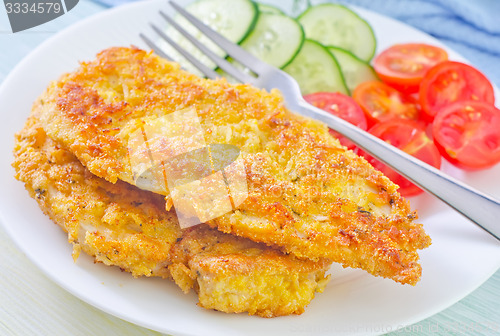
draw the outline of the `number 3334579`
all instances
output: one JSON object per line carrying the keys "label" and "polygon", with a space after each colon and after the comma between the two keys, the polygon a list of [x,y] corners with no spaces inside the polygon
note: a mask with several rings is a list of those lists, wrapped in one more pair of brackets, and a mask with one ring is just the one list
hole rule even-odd
{"label": "number 3334579", "polygon": [[59,13],[63,10],[61,4],[57,2],[39,2],[35,3],[19,2],[6,2],[5,5],[8,14],[12,13],[16,14],[25,13],[23,14],[32,13],[36,13],[40,14],[45,13]]}

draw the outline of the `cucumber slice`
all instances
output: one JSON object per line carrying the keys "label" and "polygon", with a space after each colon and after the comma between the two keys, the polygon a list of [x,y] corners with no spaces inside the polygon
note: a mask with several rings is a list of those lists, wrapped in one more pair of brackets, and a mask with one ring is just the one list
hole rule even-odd
{"label": "cucumber slice", "polygon": [[335,47],[328,47],[328,49],[335,57],[339,64],[347,86],[347,87],[351,93],[360,83],[374,80],[378,80],[378,77],[372,66],[370,64],[363,61],[350,52],[341,48]]}
{"label": "cucumber slice", "polygon": [[310,7],[301,14],[298,19],[304,29],[307,38],[316,40],[326,46],[336,46],[348,50],[361,59],[368,62],[374,55],[376,47],[376,41],[374,33],[370,25],[351,10],[342,5],[327,3]]}
{"label": "cucumber slice", "polygon": [[300,50],[304,41],[304,32],[301,25],[294,19],[282,14],[270,13],[264,12],[260,14],[256,24],[252,32],[241,42],[240,46],[254,55],[263,61],[276,67],[281,68],[290,63]]}
{"label": "cucumber slice", "polygon": [[[300,50],[305,40],[303,30],[300,24],[294,19],[282,14],[268,13],[260,13],[260,14],[254,29],[240,45],[243,48],[248,51],[261,60],[278,68],[282,68],[291,62]],[[229,57],[228,60],[235,67],[248,74],[252,74],[251,70]],[[231,83],[236,83],[238,81],[220,69],[216,71],[227,79]]]}
{"label": "cucumber slice", "polygon": [[[199,0],[185,7],[189,12],[219,33],[235,43],[241,43],[252,30],[257,20],[259,12],[255,3],[250,0]],[[216,65],[212,62],[177,31],[172,27],[167,27],[166,34],[182,47],[192,54],[203,63],[211,68],[215,69]],[[228,55],[213,43],[185,19],[178,15],[175,18],[176,22],[205,45],[222,57],[226,57]],[[180,63],[183,68],[198,75],[201,73],[165,41],[159,41],[160,46],[171,58]]]}
{"label": "cucumber slice", "polygon": [[284,15],[284,12],[278,8],[271,5],[259,3],[257,3],[258,8],[260,13],[267,13],[280,14]]}
{"label": "cucumber slice", "polygon": [[330,53],[326,47],[313,40],[305,39],[303,46],[291,63],[286,66],[283,70],[296,79],[301,89],[302,95],[318,92],[339,92],[345,94],[349,94],[340,68],[334,56]]}

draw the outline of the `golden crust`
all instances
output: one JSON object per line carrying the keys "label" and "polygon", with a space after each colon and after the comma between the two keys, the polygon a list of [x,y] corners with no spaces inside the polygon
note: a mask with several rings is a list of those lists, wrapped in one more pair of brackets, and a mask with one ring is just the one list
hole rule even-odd
{"label": "golden crust", "polygon": [[430,240],[420,224],[415,223],[416,214],[399,194],[395,185],[361,158],[340,146],[339,142],[330,136],[325,125],[290,113],[284,106],[281,96],[275,91],[269,93],[246,85],[230,85],[224,80],[205,80],[180,70],[178,66],[149,53],[135,48],[110,48],[100,53],[94,61],[82,64],[78,70],[53,83],[43,96],[42,119],[44,128],[49,135],[69,148],[91,172],[114,183],[119,179],[133,183],[123,136],[134,129],[134,123],[141,118],[160,116],[189,107],[194,108],[201,119],[207,143],[225,143],[239,146],[244,158],[250,196],[236,210],[207,223],[224,232],[238,235],[279,248],[298,257],[311,259],[328,258],[341,263],[346,267],[359,267],[375,275],[390,278],[401,283],[416,284],[422,274],[417,251],[430,245]]}
{"label": "golden crust", "polygon": [[[176,271],[186,272],[185,264],[189,266],[191,277],[196,276],[199,293],[199,305],[206,308],[238,313],[242,311],[243,306],[249,313],[267,317],[288,315],[290,308],[294,307],[296,315],[302,313],[304,308],[312,299],[315,291],[322,291],[329,279],[318,266],[328,264],[323,261],[318,264],[305,260],[301,260],[282,254],[271,248],[263,249],[262,246],[247,239],[230,235],[215,234],[207,226],[187,228],[182,240],[173,248],[173,260],[177,261],[175,265]],[[175,281],[181,281],[187,277],[181,275]],[[190,251],[188,256],[185,251]]]}
{"label": "golden crust", "polygon": [[231,236],[211,228],[204,224],[183,231],[179,228],[175,214],[165,210],[163,197],[137,188],[121,181],[112,184],[90,173],[69,151],[46,135],[37,118],[40,102],[36,102],[32,115],[21,132],[16,137],[14,166],[19,180],[23,181],[31,196],[35,198],[43,212],[67,232],[69,241],[73,244],[75,260],[80,250],[94,257],[95,261],[117,266],[135,276],[157,276],[172,279],[187,293],[193,287],[198,293],[200,306],[227,312],[245,312],[265,317],[302,313],[316,291],[321,291],[328,278],[325,273],[331,263],[324,259],[317,262],[301,260],[247,239]]}

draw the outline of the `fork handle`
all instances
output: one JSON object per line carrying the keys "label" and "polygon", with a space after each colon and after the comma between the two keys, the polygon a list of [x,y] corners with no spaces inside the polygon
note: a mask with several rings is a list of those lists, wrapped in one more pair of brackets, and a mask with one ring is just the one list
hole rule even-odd
{"label": "fork handle", "polygon": [[331,128],[357,144],[357,145],[397,171],[423,189],[434,195],[492,235],[500,241],[500,202],[494,198],[477,190],[404,152],[349,123],[309,104],[302,99],[297,103],[301,114],[322,121]]}

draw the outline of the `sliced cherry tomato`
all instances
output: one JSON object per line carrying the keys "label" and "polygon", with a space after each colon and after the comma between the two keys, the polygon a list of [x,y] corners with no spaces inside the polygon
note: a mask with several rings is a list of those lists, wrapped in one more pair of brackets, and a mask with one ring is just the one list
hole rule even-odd
{"label": "sliced cherry tomato", "polygon": [[480,72],[476,69],[466,64],[452,61],[445,61],[428,70],[421,83],[419,92],[420,98],[420,102],[423,112],[428,120],[432,120],[439,111],[441,109],[454,102],[462,100],[473,100],[486,102],[492,104],[494,103],[494,93],[492,85],[488,79]]}
{"label": "sliced cherry tomato", "polygon": [[[424,127],[420,123],[410,120],[404,120],[392,119],[378,124],[372,127],[368,132],[411,155],[439,169],[441,165],[441,155],[431,139],[428,136]],[[374,167],[382,172],[395,183],[400,186],[399,192],[404,196],[411,196],[419,194],[423,191],[418,187],[391,168],[387,166],[367,153],[360,152]]]}
{"label": "sliced cherry tomato", "polygon": [[376,81],[368,81],[357,86],[353,93],[353,98],[361,107],[367,116],[369,124],[373,125],[380,122],[395,118],[419,120],[420,110],[417,100],[412,96],[402,93],[382,82]]}
{"label": "sliced cherry tomato", "polygon": [[434,140],[438,148],[446,159],[452,163],[462,168],[471,170],[487,168],[499,162],[500,162],[500,110],[487,103],[476,101],[460,101],[444,107],[436,116],[433,125]]}
{"label": "sliced cherry tomato", "polygon": [[[357,103],[350,97],[341,93],[325,92],[320,92],[309,94],[304,96],[304,99],[311,104],[332,114],[339,117],[364,130],[367,130],[367,121],[363,112]],[[346,138],[334,131],[330,129],[332,136],[337,137],[341,143],[343,145],[350,149],[356,148],[355,144]]]}
{"label": "sliced cherry tomato", "polygon": [[385,50],[376,57],[374,61],[374,69],[382,81],[402,92],[409,93],[413,93],[418,92],[420,83],[426,72],[435,65],[448,59],[448,55],[446,51],[439,47],[417,43],[412,43],[408,44],[397,44],[392,46]]}

